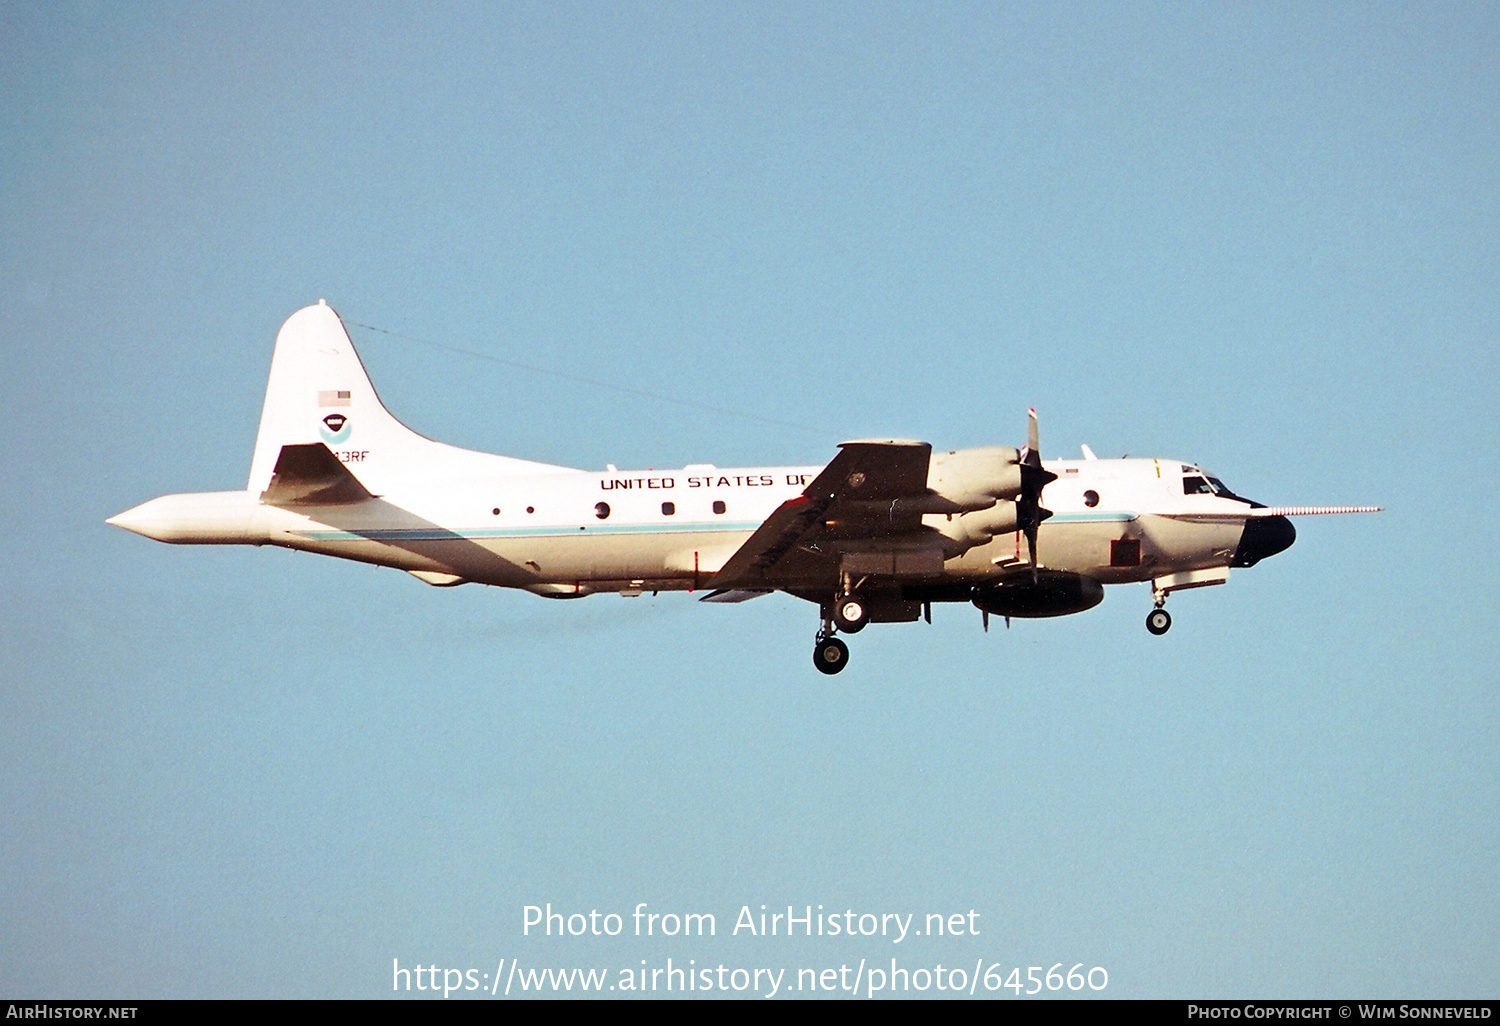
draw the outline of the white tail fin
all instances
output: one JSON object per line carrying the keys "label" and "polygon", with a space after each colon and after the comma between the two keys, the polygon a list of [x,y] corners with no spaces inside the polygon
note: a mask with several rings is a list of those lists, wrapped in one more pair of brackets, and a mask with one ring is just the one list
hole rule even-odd
{"label": "white tail fin", "polygon": [[338,315],[323,301],[292,314],[278,334],[247,489],[258,494],[268,489],[283,446],[324,443],[373,494],[383,494],[407,480],[436,476],[546,473],[566,469],[455,448],[423,437],[399,422],[382,405]]}

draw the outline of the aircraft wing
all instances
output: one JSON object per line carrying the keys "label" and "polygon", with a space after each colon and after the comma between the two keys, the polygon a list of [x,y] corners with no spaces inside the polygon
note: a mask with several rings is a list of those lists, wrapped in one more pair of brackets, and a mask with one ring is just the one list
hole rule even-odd
{"label": "aircraft wing", "polygon": [[708,583],[719,590],[764,590],[814,578],[837,577],[840,552],[857,551],[875,541],[921,531],[920,501],[926,496],[931,446],[920,441],[852,441],[840,445],[841,451],[798,496],[781,504]]}

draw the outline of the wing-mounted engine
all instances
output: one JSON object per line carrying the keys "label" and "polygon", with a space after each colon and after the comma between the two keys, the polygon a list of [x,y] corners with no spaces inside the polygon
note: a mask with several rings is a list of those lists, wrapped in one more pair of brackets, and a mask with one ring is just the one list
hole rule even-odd
{"label": "wing-mounted engine", "polygon": [[934,454],[931,460],[928,481],[929,491],[943,506],[926,511],[944,514],[943,518],[931,517],[925,522],[942,537],[945,558],[953,558],[1000,535],[1012,533],[1018,529],[1017,497],[1021,495],[1023,484],[1021,453],[1013,447],[985,447]]}
{"label": "wing-mounted engine", "polygon": [[[1018,531],[1027,538],[1032,584],[1039,586],[1038,531],[1042,522],[1054,515],[1040,504],[1044,487],[1058,477],[1043,467],[1039,454],[1038,423],[1035,408],[1028,412],[1028,442],[1023,450],[1000,447],[957,451],[932,458],[929,474],[929,489],[947,495],[965,511],[956,521],[950,516],[945,523],[928,523],[945,541],[945,554],[949,559],[1000,534]],[[964,504],[964,499],[994,498],[996,503]],[[983,509],[981,517],[973,514]]]}
{"label": "wing-mounted engine", "polygon": [[998,446],[967,449],[933,454],[930,460],[927,485],[929,490],[954,504],[954,509],[944,512],[955,512],[988,509],[996,500],[1017,498],[1022,489],[1021,453],[1015,448]]}
{"label": "wing-mounted engine", "polygon": [[1018,528],[1018,511],[1015,501],[995,501],[991,508],[938,518],[930,518],[930,526],[942,537],[944,556],[949,559],[961,555],[972,548],[989,543],[996,536],[1014,533]]}

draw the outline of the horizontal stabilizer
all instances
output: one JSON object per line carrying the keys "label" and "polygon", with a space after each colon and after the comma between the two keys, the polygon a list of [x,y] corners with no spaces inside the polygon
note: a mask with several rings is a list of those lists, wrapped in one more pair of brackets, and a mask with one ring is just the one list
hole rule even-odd
{"label": "horizontal stabilizer", "polygon": [[750,600],[771,593],[768,591],[756,590],[725,589],[727,590],[717,590],[702,597],[699,601],[711,603],[738,603]]}
{"label": "horizontal stabilizer", "polygon": [[261,502],[276,506],[342,505],[358,503],[373,498],[371,494],[324,443],[283,445],[277,459],[269,486],[260,496]]}

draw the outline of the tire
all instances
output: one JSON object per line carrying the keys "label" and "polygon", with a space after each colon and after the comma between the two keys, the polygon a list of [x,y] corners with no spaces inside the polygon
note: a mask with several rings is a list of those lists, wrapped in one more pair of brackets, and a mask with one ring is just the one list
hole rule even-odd
{"label": "tire", "polygon": [[846,633],[856,633],[864,628],[869,622],[869,611],[863,600],[850,596],[844,596],[837,600],[834,607],[833,620],[838,629]]}
{"label": "tire", "polygon": [[814,648],[813,659],[815,667],[822,673],[831,675],[841,672],[848,663],[848,646],[837,638],[830,637],[819,641]]}
{"label": "tire", "polygon": [[1171,616],[1163,609],[1155,609],[1146,617],[1146,625],[1149,632],[1156,636],[1164,635],[1171,627]]}

